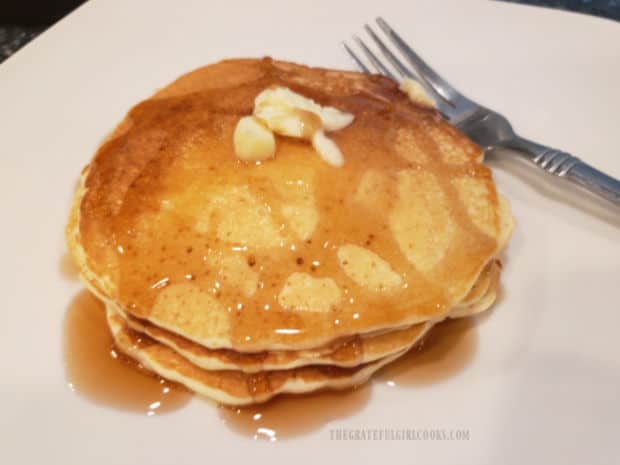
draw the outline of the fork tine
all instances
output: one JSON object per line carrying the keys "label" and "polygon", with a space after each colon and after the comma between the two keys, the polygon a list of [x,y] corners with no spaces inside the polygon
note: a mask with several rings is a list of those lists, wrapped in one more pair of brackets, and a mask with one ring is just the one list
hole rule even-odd
{"label": "fork tine", "polygon": [[360,68],[362,72],[369,74],[371,74],[369,69],[366,66],[360,59],[351,49],[346,43],[347,42],[342,42],[343,47],[358,67],[359,68]]}
{"label": "fork tine", "polygon": [[407,68],[403,65],[401,61],[396,58],[383,42],[371,28],[367,23],[364,27],[365,29],[379,48],[382,53],[394,67],[399,73],[402,76],[408,77],[412,79],[418,80],[418,78]]}
{"label": "fork tine", "polygon": [[385,75],[395,81],[397,81],[396,77],[383,64],[366,45],[358,36],[354,36],[355,41],[356,41],[364,53],[373,65],[378,72]]}
{"label": "fork tine", "polygon": [[427,81],[438,94],[451,104],[454,98],[467,99],[433,70],[386,22],[383,18],[379,17],[375,20],[379,26],[383,31],[392,41],[395,45],[403,54],[414,68],[421,78]]}

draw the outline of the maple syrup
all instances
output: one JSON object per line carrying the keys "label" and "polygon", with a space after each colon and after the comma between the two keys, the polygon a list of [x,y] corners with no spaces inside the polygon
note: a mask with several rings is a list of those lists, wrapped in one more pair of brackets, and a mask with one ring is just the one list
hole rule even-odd
{"label": "maple syrup", "polygon": [[437,383],[447,379],[463,370],[473,358],[477,344],[477,339],[475,318],[470,317],[443,321],[431,329],[427,336],[406,354],[384,368],[374,376],[377,381],[384,381],[390,386],[416,386]]}
{"label": "maple syrup", "polygon": [[243,436],[258,440],[275,441],[295,437],[323,427],[328,423],[352,415],[363,408],[369,400],[374,383],[383,382],[393,387],[403,387],[425,385],[441,382],[461,372],[471,360],[476,349],[477,341],[474,318],[465,318],[445,321],[435,326],[424,339],[401,358],[383,368],[375,374],[369,383],[356,389],[341,391],[326,391],[304,395],[281,395],[264,404],[238,408],[220,406],[220,416],[226,425]]}
{"label": "maple syrup", "polygon": [[[346,168],[334,169],[321,162],[308,144],[283,139],[279,144],[278,163],[244,164],[232,156],[229,146],[237,119],[250,113],[256,92],[273,83],[290,84],[267,62],[267,77],[236,87],[233,93],[208,91],[143,102],[129,113],[135,124],[104,144],[93,161],[81,210],[81,242],[97,273],[112,270],[118,275],[116,299],[136,317],[148,319],[158,296],[166,287],[191,282],[193,288],[213,294],[230,319],[230,334],[226,334],[236,351],[258,351],[270,346],[307,346],[328,337],[350,336],[374,327],[389,327],[403,321],[413,308],[425,315],[443,314],[452,299],[442,284],[456,273],[462,281],[497,248],[495,239],[479,232],[450,180],[465,178],[491,182],[487,167],[472,162],[448,163],[442,145],[465,145],[470,155],[480,150],[442,124],[435,113],[407,108],[369,96],[330,97],[308,88],[308,96],[356,114],[355,124],[333,135],[337,144],[345,149]],[[65,320],[67,375],[72,388],[95,402],[149,414],[172,410],[186,403],[190,395],[179,387],[135,369],[114,351],[101,304],[91,295],[83,292],[72,303]],[[430,172],[441,195],[432,197],[432,206],[443,197],[441,208],[449,212],[460,233],[454,240],[447,264],[422,274],[404,255],[390,227],[390,214],[401,199],[397,190],[399,175]],[[223,422],[246,436],[273,441],[302,434],[358,411],[370,399],[370,386],[351,391],[321,393],[303,396],[281,396],[263,405],[238,409],[220,408]],[[412,386],[443,381],[466,366],[472,358],[477,342],[471,319],[445,322],[435,327],[421,345],[381,371],[377,378],[395,386]],[[248,198],[269,207],[274,224],[283,237],[280,247],[265,247],[217,236],[219,210],[208,216],[206,199],[220,187],[248,188]],[[403,288],[381,299],[357,286],[352,286],[335,258],[337,249],[346,243],[363,246],[383,257],[403,279]],[[280,307],[277,295],[290,269],[318,278],[331,277],[343,288],[343,301],[331,312],[295,313]],[[288,198],[306,191],[313,191],[321,221],[309,239],[299,239],[282,212]],[[220,279],[218,256],[241,256],[241,263],[261,274],[255,295],[247,296],[230,280]],[[404,157],[393,143],[401,131],[418,136],[414,142],[428,158],[423,163]],[[369,169],[381,173],[381,180],[368,205],[356,201],[356,189]],[[429,135],[431,128],[442,133],[446,141],[442,144]],[[491,191],[491,205],[497,200]]]}
{"label": "maple syrup", "polygon": [[[441,120],[436,113],[412,105],[396,87],[376,82],[367,84],[386,99],[368,92],[322,91],[315,85],[300,85],[297,74],[266,60],[240,63],[239,72],[252,76],[236,87],[209,74],[213,88],[141,102],[128,113],[129,128],[104,144],[91,162],[80,207],[80,241],[95,275],[114,275],[114,298],[130,315],[167,326],[169,315],[152,316],[153,308],[162,297],[183,288],[214,298],[208,309],[212,317],[222,321],[222,333],[202,336],[225,339],[238,352],[257,352],[276,347],[294,349],[317,347],[337,338],[363,333],[369,329],[401,326],[414,313],[428,318],[443,315],[497,248],[496,238],[481,231],[455,186],[461,181],[471,181],[486,194],[480,198],[492,221],[496,220],[497,201],[489,169],[478,162],[480,149]],[[244,163],[235,157],[231,146],[237,121],[251,113],[256,95],[270,85],[281,85],[319,102],[356,115],[352,124],[330,136],[346,156],[345,166],[336,169],[319,158],[310,143],[279,137],[275,159],[259,163]],[[351,281],[337,259],[338,249],[347,244],[363,247],[387,261],[403,282],[390,292],[377,293]],[[278,297],[291,272],[305,273],[315,279],[330,278],[343,294],[328,312],[303,312],[282,305]],[[450,241],[440,262],[428,264],[436,258],[412,245],[428,242],[428,249],[442,251],[435,241]],[[415,211],[427,212],[416,221],[429,221],[435,237],[417,236]],[[306,221],[316,216],[317,224],[301,235],[289,212]],[[245,288],[254,272],[259,276],[251,293]],[[412,152],[425,154],[424,160],[409,159]],[[409,255],[419,254],[417,266]],[[339,85],[354,86],[344,78]]]}
{"label": "maple syrup", "polygon": [[186,404],[191,397],[190,393],[180,386],[153,375],[115,350],[106,321],[104,304],[85,289],[73,299],[66,313],[64,324],[64,350],[66,374],[69,387],[82,396],[96,403],[116,408],[145,414],[150,416],[175,410]]}
{"label": "maple syrup", "polygon": [[244,436],[259,440],[273,441],[287,439],[301,435],[325,426],[328,422],[342,419],[354,414],[363,408],[368,402],[371,396],[371,387],[367,384],[354,389],[350,389],[342,391],[325,391],[303,395],[281,395],[266,403],[244,407],[235,407],[219,406],[219,413],[224,423],[233,430]]}

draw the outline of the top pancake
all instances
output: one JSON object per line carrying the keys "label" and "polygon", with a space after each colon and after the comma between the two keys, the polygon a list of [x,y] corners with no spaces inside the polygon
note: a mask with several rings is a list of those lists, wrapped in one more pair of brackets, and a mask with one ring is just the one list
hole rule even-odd
{"label": "top pancake", "polygon": [[[510,213],[498,199],[489,169],[481,164],[482,151],[434,112],[411,103],[393,82],[383,77],[319,69],[265,59],[225,61],[191,72],[132,109],[84,171],[68,227],[68,243],[86,281],[102,297],[128,313],[210,348],[228,348],[243,352],[315,348],[340,337],[441,319],[467,294],[483,268],[497,252],[511,222]],[[320,159],[307,141],[278,137],[276,158],[260,163],[246,163],[236,159],[232,144],[234,127],[241,116],[251,114],[255,96],[271,85],[281,85],[323,104],[355,114],[354,123],[330,135],[344,153],[344,167],[332,167]]]}

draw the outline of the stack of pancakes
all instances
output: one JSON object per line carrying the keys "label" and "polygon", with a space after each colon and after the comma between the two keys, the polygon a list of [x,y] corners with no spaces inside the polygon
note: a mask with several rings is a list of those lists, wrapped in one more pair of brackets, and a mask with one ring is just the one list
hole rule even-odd
{"label": "stack of pancakes", "polygon": [[[498,196],[489,169],[482,164],[482,150],[445,122],[436,111],[412,103],[393,82],[383,77],[312,68],[268,59],[228,60],[190,72],[132,109],[84,170],[67,229],[69,247],[87,285],[106,304],[108,324],[119,349],[151,371],[221,403],[239,405],[265,401],[280,393],[302,393],[326,388],[341,389],[365,382],[373,372],[409,351],[436,323],[451,317],[465,317],[487,309],[495,300],[501,267],[498,258],[514,225],[507,202]],[[315,101],[354,114],[354,123],[330,135],[345,156],[343,167],[325,164],[306,141],[279,136],[275,158],[261,162],[243,162],[233,152],[233,130],[241,117],[251,114],[255,96],[272,85],[286,87]]]}

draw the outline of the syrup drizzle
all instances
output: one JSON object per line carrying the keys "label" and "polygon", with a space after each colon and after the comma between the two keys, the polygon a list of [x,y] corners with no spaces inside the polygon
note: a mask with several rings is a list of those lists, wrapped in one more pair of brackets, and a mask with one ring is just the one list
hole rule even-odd
{"label": "syrup drizzle", "polygon": [[[473,222],[452,181],[471,178],[487,188],[489,216],[495,213],[496,199],[488,168],[477,162],[480,149],[430,111],[412,105],[396,87],[380,86],[388,100],[368,94],[336,95],[319,91],[319,86],[302,88],[292,75],[267,60],[243,64],[245,72],[259,67],[258,77],[233,88],[219,87],[164,99],[146,100],[128,113],[133,125],[101,147],[94,159],[86,183],[88,190],[80,208],[82,241],[94,267],[116,277],[117,299],[122,307],[136,317],[149,319],[158,298],[176,285],[188,286],[217,300],[209,309],[228,334],[213,335],[229,340],[234,350],[253,353],[273,347],[311,348],[336,338],[364,332],[370,327],[398,326],[412,314],[440,316],[472,279],[496,249],[496,239],[482,232]],[[325,104],[355,114],[354,123],[332,135],[345,154],[346,164],[337,169],[319,160],[309,143],[282,138],[275,159],[259,164],[240,162],[231,152],[232,133],[239,118],[250,113],[255,95],[270,85],[283,85]],[[404,204],[414,202],[433,219],[438,211],[447,213],[457,230],[442,260],[424,272],[409,261],[395,235],[392,214],[408,218]],[[337,249],[346,243],[364,247],[385,259],[404,280],[401,288],[379,295],[349,280],[336,258]],[[281,306],[278,296],[292,270],[334,280],[343,296],[328,312],[301,312]],[[291,200],[310,196],[319,220],[309,237],[302,240],[285,213]],[[372,170],[383,180],[367,202],[360,202],[357,195],[361,180]],[[252,270],[259,274],[255,292],[247,293],[237,279]],[[221,259],[239,259],[235,270],[222,278]],[[416,148],[429,156],[422,162],[411,161],[401,153]],[[415,191],[419,174],[428,175],[432,188]],[[402,132],[409,135],[404,151],[397,143]],[[412,192],[409,199],[398,191],[404,188]],[[276,232],[262,233],[268,223]],[[259,217],[257,211],[269,212]]]}

